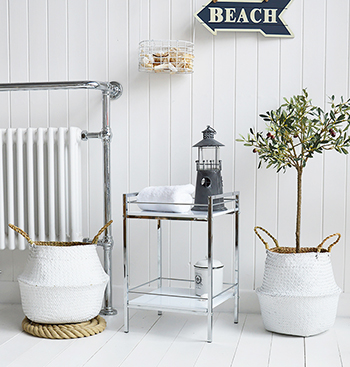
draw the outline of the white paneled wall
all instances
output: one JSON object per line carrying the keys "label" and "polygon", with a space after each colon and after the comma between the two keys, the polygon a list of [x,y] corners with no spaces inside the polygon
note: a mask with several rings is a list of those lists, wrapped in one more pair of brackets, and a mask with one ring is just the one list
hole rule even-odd
{"label": "white paneled wall", "polygon": [[[251,126],[262,129],[265,125],[258,115],[270,109],[275,109],[283,100],[307,87],[313,101],[323,107],[327,107],[327,95],[349,98],[350,0],[294,0],[283,16],[295,35],[293,39],[266,38],[256,33],[223,32],[214,37],[192,17],[206,1],[199,0],[79,0],[72,1],[38,0],[0,0],[0,82],[84,80],[118,81],[124,86],[124,94],[118,101],[111,101],[111,126],[114,134],[112,142],[112,190],[115,246],[113,251],[114,285],[122,285],[122,193],[137,191],[148,185],[169,185],[195,183],[195,151],[191,146],[201,139],[201,131],[210,123],[217,131],[217,139],[226,145],[222,150],[224,191],[241,191],[241,288],[253,291],[261,282],[265,253],[263,246],[254,236],[253,227],[258,224],[271,231],[283,245],[293,245],[294,236],[296,176],[293,171],[278,175],[272,170],[256,169],[257,159],[250,149],[234,141],[241,134],[246,134]],[[343,236],[332,255],[337,282],[346,292],[350,292],[350,173],[348,157],[331,152],[310,161],[304,176],[304,191],[302,237],[304,247],[316,245],[328,234],[340,231]],[[0,127],[74,126],[91,131],[99,131],[101,127],[101,94],[93,91],[32,92],[0,93]],[[138,43],[144,39],[183,39],[195,42],[195,73],[191,75],[153,75],[137,72]],[[177,223],[165,224],[163,235],[166,246],[163,253],[165,275],[180,277],[193,277],[193,264],[205,255],[206,241],[204,224]],[[84,234],[92,236],[103,223],[102,152],[101,141],[86,142],[84,172]],[[135,283],[153,277],[156,272],[156,242],[155,223],[140,222],[131,224],[131,281]],[[229,279],[232,262],[231,242],[234,234],[231,219],[226,217],[215,227],[216,257],[225,263],[225,277]],[[0,287],[15,281],[23,268],[26,254],[19,251],[0,251]]]}

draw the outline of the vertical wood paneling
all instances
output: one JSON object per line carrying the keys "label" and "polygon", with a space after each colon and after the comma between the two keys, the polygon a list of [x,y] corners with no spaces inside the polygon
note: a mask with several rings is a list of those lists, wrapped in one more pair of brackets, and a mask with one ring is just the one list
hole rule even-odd
{"label": "vertical wood paneling", "polygon": [[[78,0],[73,2],[67,2],[67,11],[68,17],[67,22],[67,31],[68,73],[69,79],[80,80],[84,80],[88,79],[87,37],[87,0]],[[68,92],[68,122],[70,126],[78,127],[83,130],[88,130],[88,92],[80,90],[75,91],[73,90]],[[90,165],[88,164],[89,146],[89,142],[82,142],[81,146],[82,152],[82,167],[80,168],[82,172],[82,201],[83,211],[87,215],[83,218],[82,229],[83,236],[88,236],[88,231],[90,219],[89,196],[89,185]],[[99,98],[98,93],[94,93],[96,99]]]}
{"label": "vertical wood paneling", "polygon": [[[326,84],[325,93],[327,96],[336,95],[339,103],[341,95],[345,97],[348,91],[347,87],[348,63],[348,25],[349,1],[340,1],[333,5],[327,0],[327,22],[326,45],[326,73],[325,71]],[[333,152],[329,152],[330,154],[325,155],[324,163],[324,220],[323,235],[327,236],[332,233],[336,232],[345,233],[345,197],[347,166],[345,157]],[[345,242],[342,240],[333,251],[332,259],[337,265],[334,270],[336,280],[340,287],[343,287],[344,262]],[[339,213],[336,218],[334,213]]]}
{"label": "vertical wood paneling", "polygon": [[[4,2],[0,2],[0,60],[0,66],[1,64],[0,73],[0,80],[4,82],[9,82],[10,76],[10,70],[9,63],[10,65],[9,48],[9,9],[8,2],[2,1]],[[0,94],[0,108],[2,113],[1,126],[5,127],[9,127],[9,99],[10,97],[8,92],[4,92]]]}
{"label": "vertical wood paneling", "polygon": [[[192,135],[192,146],[203,138],[202,132],[208,124],[213,126],[213,117],[214,69],[213,59],[214,57],[214,40],[212,35],[201,25],[196,20],[195,25],[195,71],[193,75],[193,112]],[[192,265],[203,258],[207,252],[207,234],[206,225],[197,223],[193,223],[192,228],[192,237],[191,241],[192,245],[191,253]],[[192,172],[192,183],[195,184],[196,180],[195,160],[197,159],[197,149],[192,148],[192,163],[194,168]],[[195,9],[200,9],[203,4],[202,1],[195,0]]]}
{"label": "vertical wood paneling", "polygon": [[[252,227],[259,224],[271,231],[283,245],[294,245],[296,194],[296,175],[293,169],[277,176],[273,170],[257,169],[256,155],[235,140],[241,134],[246,135],[252,126],[263,130],[264,124],[258,114],[278,107],[283,98],[299,93],[306,86],[313,101],[327,109],[327,95],[333,94],[347,98],[349,94],[349,1],[341,0],[336,2],[309,0],[293,1],[283,16],[295,35],[294,39],[270,39],[257,34],[223,32],[214,37],[192,17],[204,3],[198,0],[78,0],[74,1],[34,0],[17,0],[0,2],[0,81],[116,80],[122,83],[125,92],[119,100],[111,101],[112,155],[112,191],[115,247],[113,258],[115,271],[114,284],[122,284],[121,257],[121,194],[127,191],[138,191],[149,185],[159,185],[195,183],[196,175],[195,168],[196,150],[191,146],[202,138],[201,132],[209,123],[218,131],[217,139],[226,145],[221,150],[223,165],[224,191],[239,190],[241,194],[241,288],[252,290],[261,283],[265,253],[262,244],[256,240]],[[349,225],[350,221],[350,161],[336,153],[328,153],[310,160],[304,174],[302,224],[302,246],[316,245],[325,236],[336,231],[343,233],[342,242],[333,250],[332,259],[338,284],[349,291],[350,277]],[[54,91],[50,92],[0,93],[1,127],[52,126],[75,126],[92,131],[100,131],[102,115],[101,95],[94,91]],[[195,73],[191,76],[138,73],[138,44],[142,39],[193,39],[195,43]],[[193,263],[205,256],[207,248],[206,228],[201,224],[173,223],[164,227],[163,235],[166,248],[163,255],[165,274],[177,277],[193,277]],[[100,140],[90,140],[83,148],[88,163],[84,165],[84,235],[92,235],[103,221],[102,162],[102,149]],[[132,225],[131,280],[134,285],[156,274],[156,235],[154,222],[140,221]],[[232,221],[224,220],[215,226],[215,255],[229,268],[232,264],[230,244],[233,234]],[[0,256],[1,280],[11,280],[22,269],[25,256],[17,256],[5,251]]]}
{"label": "vertical wood paneling", "polygon": [[[66,1],[60,1],[48,0],[47,4],[48,10],[47,20],[48,26],[48,76],[50,81],[63,81],[68,79],[68,73],[67,36],[67,6]],[[49,91],[49,123],[50,127],[68,126],[68,91],[63,90],[61,91]]]}
{"label": "vertical wood paneling", "polygon": [[[350,252],[348,248],[348,244],[350,236],[349,228],[350,228],[349,222],[350,218],[349,204],[350,194],[349,196],[350,190],[349,192],[350,186],[350,181],[349,158],[347,158],[347,164],[346,169],[347,167],[346,188],[346,199],[345,197],[346,202],[345,223],[346,229],[344,239],[345,245],[344,264],[345,262],[344,281],[344,289],[343,287],[344,292],[349,292],[350,286],[350,265],[349,261],[350,257]],[[347,28],[347,38],[348,42],[347,49],[347,72],[348,70],[347,79],[347,96],[349,99],[350,91],[350,76],[349,69],[350,65],[349,63],[350,47],[349,43],[350,35],[350,23],[348,15]],[[350,6],[347,13],[350,14]]]}
{"label": "vertical wood paneling", "polygon": [[344,284],[343,285],[343,291],[348,293],[350,289],[350,272],[349,268],[350,264],[350,257],[349,244],[348,246],[350,234],[349,230],[350,226],[350,198],[349,192],[350,188],[350,179],[349,175],[350,169],[349,165],[350,163],[349,159],[347,159],[347,171],[346,192],[346,196],[345,200],[346,208],[345,219],[345,223],[346,229],[343,238],[345,250],[344,257],[343,262],[344,260],[345,267],[343,277]]}
{"label": "vertical wood paneling", "polygon": [[[0,79],[5,82],[8,82],[9,78],[9,61],[10,63],[9,54],[9,8],[7,2],[0,2],[0,66]],[[2,272],[0,280],[7,281],[11,281],[13,277],[13,258],[10,251],[4,250],[4,255],[0,256],[0,268]],[[0,109],[2,113],[1,118],[1,126],[6,128],[10,125],[9,104],[10,94],[6,92],[0,94]],[[5,199],[2,191],[0,197],[2,204],[4,203],[6,198]],[[2,158],[2,150],[0,155]]]}
{"label": "vertical wood paneling", "polygon": [[[170,79],[170,169],[170,179],[169,184],[174,185],[187,184],[192,182],[191,177],[191,173],[194,168],[194,163],[192,160],[192,141],[191,136],[192,114],[192,89],[193,75],[173,75]],[[190,278],[192,269],[190,251],[191,245],[190,241],[191,235],[191,223],[173,222],[170,226],[170,234],[169,267],[168,272],[172,277],[183,278]],[[184,0],[178,1],[171,1],[171,27],[170,34],[172,39],[192,41],[193,33],[192,1]],[[177,20],[182,17],[187,20],[188,27],[184,27]]]}
{"label": "vertical wood paneling", "polygon": [[[266,41],[260,37],[258,39],[258,63],[257,70],[258,74],[257,85],[257,115],[272,109],[278,104],[279,100],[280,53],[280,39]],[[278,215],[277,211],[278,203],[278,179],[273,169],[267,169],[263,166],[261,169],[257,170],[256,209],[256,225],[264,228],[271,232],[275,236],[277,236],[277,219]],[[255,273],[256,280],[259,286],[261,281],[264,267],[265,253],[265,246],[255,237],[256,244]],[[259,117],[257,121],[257,128],[260,132],[265,130],[265,122]],[[269,208],[269,215],[266,215],[267,208]],[[250,126],[254,127],[254,121],[252,121]],[[253,156],[253,151],[249,153]]]}
{"label": "vertical wood paneling", "polygon": [[[150,94],[149,105],[150,109],[149,152],[149,165],[150,185],[154,186],[161,185],[170,185],[170,108],[171,96],[170,91],[171,75],[166,75],[150,74]],[[171,22],[170,13],[170,0],[152,0],[150,3],[149,27],[150,33],[150,39],[161,40],[165,40],[170,39],[170,26]],[[151,279],[157,275],[157,240],[155,230],[150,230],[150,273]],[[163,255],[164,259],[163,266],[165,274],[167,274],[169,259],[168,252],[169,246],[163,246]],[[164,221],[162,232],[165,243],[169,242],[168,232],[169,224]],[[162,23],[157,20],[163,18]]]}
{"label": "vertical wood paneling", "polygon": [[[148,29],[149,17],[149,1],[142,1],[142,8],[139,0],[133,0],[128,2],[128,28],[129,36],[128,40],[129,44],[128,52],[129,62],[129,82],[127,91],[129,100],[129,178],[131,192],[137,192],[150,185],[149,170],[149,156],[150,152],[149,139],[150,114],[149,97],[149,75],[145,73],[138,73],[138,50],[140,39],[140,29]],[[129,228],[136,228],[136,231],[130,232],[130,241],[133,245],[130,250],[130,266],[139,270],[130,274],[133,284],[148,279],[149,273],[149,226],[147,221],[138,221],[137,225]]]}
{"label": "vertical wood paneling", "polygon": [[[107,0],[87,0],[87,35],[88,39],[87,43],[88,53],[87,51],[88,63],[87,68],[89,80],[108,80],[108,40],[107,36],[108,22],[108,4]],[[101,141],[98,139],[92,139],[88,142],[89,146],[90,192],[89,196],[95,199],[90,201],[89,209],[90,215],[90,236],[104,224],[103,205],[103,190],[100,189],[103,187],[103,150]],[[102,124],[102,110],[101,95],[93,91],[89,91],[88,96],[88,131],[100,131]],[[98,216],[94,217],[91,213],[103,213]]]}
{"label": "vertical wood paneling", "polygon": [[111,144],[111,186],[119,189],[113,189],[111,194],[112,198],[113,235],[115,243],[113,251],[113,261],[116,265],[113,270],[113,284],[120,284],[123,278],[123,267],[120,266],[122,257],[122,193],[129,192],[129,178],[128,174],[129,160],[129,116],[128,109],[129,105],[128,84],[129,69],[128,58],[128,19],[127,15],[128,5],[128,0],[122,1],[109,1],[109,79],[120,82],[124,88],[123,96],[117,101],[112,101],[110,106],[111,110],[111,126],[113,134],[113,138]]}
{"label": "vertical wood paneling", "polygon": [[[301,2],[296,2],[287,10],[285,19],[288,24],[293,24],[293,32],[295,36],[293,39],[281,39],[281,61],[280,84],[280,103],[283,103],[283,97],[289,97],[295,94],[299,94],[302,89],[303,63],[303,44],[304,40],[303,33],[303,12],[304,0],[299,1]],[[296,206],[296,169],[288,169],[285,174],[279,174],[278,220],[278,226],[277,235],[280,244],[284,246],[295,246],[295,228]]]}
{"label": "vertical wood paneling", "polygon": [[[237,144],[236,148],[235,171],[235,189],[241,191],[240,204],[242,208],[240,218],[240,240],[246,250],[240,252],[241,274],[241,287],[251,289],[254,283],[254,263],[255,252],[253,247],[254,241],[254,234],[253,230],[255,223],[256,177],[256,159],[252,152],[241,144]],[[237,35],[236,52],[236,109],[235,113],[236,123],[236,137],[238,138],[239,134],[246,135],[250,126],[256,126],[257,120],[257,113],[256,109],[257,101],[257,44],[258,34],[241,34]]]}
{"label": "vertical wood paneling", "polygon": [[[28,2],[28,41],[29,45],[28,49],[29,77],[29,81],[44,81],[48,80],[48,43],[47,20],[47,0],[36,0]],[[34,91],[29,93],[29,106],[30,112],[29,122],[31,127],[48,126],[48,91]]]}
{"label": "vertical wood paneling", "polygon": [[[213,126],[217,132],[216,136],[217,140],[226,146],[220,148],[220,157],[222,161],[223,192],[232,192],[234,189],[233,177],[234,165],[229,163],[231,162],[235,137],[234,124],[235,78],[235,37],[228,33],[219,38],[214,38],[213,81]],[[233,235],[232,216],[225,217],[215,223],[214,242],[214,258],[220,260],[224,265],[224,273],[225,281],[232,281],[233,257],[232,245],[233,241]]]}
{"label": "vertical wood paneling", "polygon": [[[10,82],[19,82],[28,79],[28,23],[27,0],[19,0],[21,1],[9,3],[9,40],[10,44],[9,48],[10,52],[9,56],[10,72]],[[20,92],[11,94],[11,127],[28,126],[28,109],[29,93],[21,91]]]}
{"label": "vertical wood paneling", "polygon": [[[304,29],[303,58],[303,74],[302,87],[306,88],[313,103],[318,105],[324,108],[324,92],[325,78],[324,74],[325,66],[325,52],[326,12],[326,1],[316,3],[314,0],[304,2],[304,21],[303,25]],[[323,155],[315,155],[313,159],[309,161],[303,176],[303,192],[302,215],[301,242],[302,246],[313,246],[320,243],[322,235],[323,205]],[[315,17],[320,21],[313,23],[309,22],[310,17]],[[312,36],[315,32],[320,35],[317,37]]]}

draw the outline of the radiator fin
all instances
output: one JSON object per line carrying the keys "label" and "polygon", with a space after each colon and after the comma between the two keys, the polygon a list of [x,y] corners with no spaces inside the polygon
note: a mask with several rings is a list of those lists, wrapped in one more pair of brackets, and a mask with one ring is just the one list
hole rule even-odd
{"label": "radiator fin", "polygon": [[25,249],[28,245],[23,238],[7,227],[9,222],[25,230],[34,241],[82,241],[82,201],[81,178],[81,153],[80,149],[81,139],[81,130],[77,128],[70,128],[38,128],[16,129],[0,129],[0,135],[2,146],[0,153],[0,192],[2,196],[0,202],[0,249]]}

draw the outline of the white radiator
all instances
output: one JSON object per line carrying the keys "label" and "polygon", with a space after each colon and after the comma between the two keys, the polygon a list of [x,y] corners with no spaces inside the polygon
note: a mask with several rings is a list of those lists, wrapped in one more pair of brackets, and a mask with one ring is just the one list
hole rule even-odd
{"label": "white radiator", "polygon": [[16,129],[0,129],[0,138],[2,145],[0,152],[0,249],[25,249],[27,244],[23,237],[18,235],[7,226],[11,223],[25,230],[33,240],[48,241],[82,241],[82,201],[81,178],[81,129],[70,127],[72,128],[38,128]]}

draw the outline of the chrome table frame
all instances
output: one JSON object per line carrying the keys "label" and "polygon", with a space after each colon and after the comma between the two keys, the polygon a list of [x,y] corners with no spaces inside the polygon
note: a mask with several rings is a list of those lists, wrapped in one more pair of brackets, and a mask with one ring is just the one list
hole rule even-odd
{"label": "chrome table frame", "polygon": [[[239,302],[239,192],[226,193],[226,194],[211,196],[208,197],[208,211],[190,211],[186,213],[178,213],[143,211],[131,211],[129,207],[133,204],[136,205],[136,197],[138,193],[123,194],[123,251],[124,273],[124,332],[129,332],[129,309],[133,308],[153,310],[158,310],[158,314],[161,315],[163,311],[168,311],[192,313],[195,312],[207,315],[207,341],[212,343],[213,315],[214,308],[231,297],[233,290],[234,304],[234,322],[238,324]],[[182,293],[183,289],[171,291],[171,288],[162,288],[163,280],[168,280],[190,282],[194,280],[167,278],[162,276],[162,232],[161,221],[163,220],[196,221],[207,222],[208,238],[207,246],[208,266],[208,296],[204,298],[197,296],[192,292],[184,287],[186,293]],[[158,277],[152,280],[131,288],[129,282],[129,236],[128,219],[153,219],[157,221],[158,268]],[[234,256],[233,262],[234,268],[233,283],[224,283],[225,289],[220,293],[214,296],[213,293],[213,260],[212,256],[213,244],[213,231],[214,219],[227,214],[233,214],[234,226],[235,231],[233,248]],[[222,198],[226,204],[231,202],[232,207],[224,211],[214,211],[215,204],[214,200]],[[161,301],[159,302],[163,304],[151,303],[158,297],[171,299],[176,299],[176,302],[180,307],[173,306]],[[143,291],[142,287],[149,286],[153,283],[157,283],[158,289],[154,291]],[[178,301],[179,297],[193,303],[186,303],[186,306],[182,306]],[[140,297],[130,301],[129,294],[138,294]],[[192,305],[199,305],[199,307],[192,308]],[[145,301],[140,301],[143,297]]]}
{"label": "chrome table frame", "polygon": [[[87,89],[98,90],[102,92],[102,103],[103,107],[102,114],[102,130],[99,132],[92,132],[82,131],[81,140],[87,140],[90,138],[100,138],[103,143],[104,183],[104,219],[105,223],[109,222],[112,216],[111,211],[110,173],[110,143],[112,136],[110,125],[110,99],[117,99],[122,95],[123,89],[121,84],[114,81],[108,82],[86,81],[64,81],[60,82],[38,82],[10,83],[0,84],[0,91],[21,91],[44,90],[57,90],[80,89]],[[109,315],[115,315],[118,311],[112,307],[112,267],[111,254],[114,242],[113,239],[111,225],[106,229],[104,238],[97,243],[104,248],[104,269],[110,278],[106,288],[104,298],[104,306],[101,311],[102,314]],[[87,238],[83,240],[89,241]]]}

